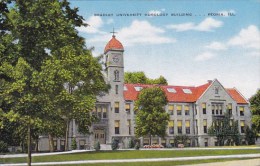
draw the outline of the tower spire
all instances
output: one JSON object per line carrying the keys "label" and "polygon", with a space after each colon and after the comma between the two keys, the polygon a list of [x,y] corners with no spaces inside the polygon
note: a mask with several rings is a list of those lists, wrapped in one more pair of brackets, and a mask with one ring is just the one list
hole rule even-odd
{"label": "tower spire", "polygon": [[115,33],[118,33],[116,32],[115,31],[113,26],[113,31],[109,33],[112,33],[113,34],[112,37],[115,37]]}

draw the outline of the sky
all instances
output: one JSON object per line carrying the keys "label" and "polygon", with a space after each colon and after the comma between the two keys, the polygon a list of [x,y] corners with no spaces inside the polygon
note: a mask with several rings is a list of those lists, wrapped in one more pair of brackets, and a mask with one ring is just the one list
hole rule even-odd
{"label": "sky", "polygon": [[149,78],[157,78],[161,75],[167,79],[169,85],[198,86],[207,83],[207,81],[217,79],[226,88],[231,88],[235,87],[243,94],[245,98],[250,98],[260,87],[260,0],[251,0],[247,1],[237,0],[231,0],[227,1],[221,0],[159,0],[80,0],[69,0],[71,7],[79,7],[79,13],[90,26],[86,27],[78,27],[79,34],[84,37],[88,48],[94,47],[93,55],[96,56],[103,54],[105,46],[111,38],[113,29],[117,32],[116,37],[124,46],[124,58],[125,71],[131,72],[138,71],[144,71]]}

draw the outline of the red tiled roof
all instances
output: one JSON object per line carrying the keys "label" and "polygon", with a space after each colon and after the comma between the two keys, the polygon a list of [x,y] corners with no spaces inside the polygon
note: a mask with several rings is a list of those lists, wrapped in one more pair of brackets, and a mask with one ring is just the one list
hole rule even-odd
{"label": "red tiled roof", "polygon": [[123,45],[120,43],[122,42],[120,42],[116,39],[114,35],[113,34],[112,38],[107,44],[104,50],[104,54],[105,53],[110,50],[112,49],[123,50],[124,50]]}
{"label": "red tiled roof", "polygon": [[[169,102],[194,102],[198,100],[200,96],[204,93],[211,84],[213,82],[209,82],[205,84],[200,86],[195,87],[193,86],[180,86],[160,85],[156,85],[136,84],[125,84],[125,86],[127,89],[128,90],[124,91],[124,96],[125,100],[137,100],[137,99],[139,92],[135,90],[135,87],[140,87],[145,88],[149,87],[160,86],[165,93]],[[244,97],[234,88],[230,89],[226,89],[229,95],[239,104],[248,104],[248,103]],[[170,88],[174,88],[174,89],[176,92],[175,93],[169,92],[167,89]],[[189,90],[193,93],[185,93],[184,94],[183,89],[191,89]]]}
{"label": "red tiled roof", "polygon": [[[143,88],[144,88],[156,86],[160,86],[165,93],[169,102],[195,102],[205,91],[209,86],[212,83],[208,83],[197,87],[191,86],[175,86],[153,85],[135,84],[125,84],[127,91],[124,91],[124,96],[125,100],[137,100],[138,94],[139,92],[135,90],[134,86],[135,87],[139,86]],[[176,92],[175,93],[169,92],[167,89],[170,88],[174,88],[174,89]],[[185,93],[184,94],[183,89],[191,89],[189,90],[193,93]]]}
{"label": "red tiled roof", "polygon": [[239,104],[248,104],[248,103],[244,97],[234,88],[228,88],[230,89],[226,89],[230,96]]}

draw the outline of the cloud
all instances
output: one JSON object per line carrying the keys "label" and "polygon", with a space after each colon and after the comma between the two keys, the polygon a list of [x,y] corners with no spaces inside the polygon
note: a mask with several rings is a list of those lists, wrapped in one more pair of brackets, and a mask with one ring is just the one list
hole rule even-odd
{"label": "cloud", "polygon": [[224,14],[224,17],[229,17],[228,13],[232,13],[235,14],[236,13],[235,10],[232,9],[228,10],[224,10],[217,12],[220,13]]}
{"label": "cloud", "polygon": [[228,47],[223,44],[219,42],[213,42],[210,44],[205,46],[206,48],[214,50],[226,50],[227,48]]}
{"label": "cloud", "polygon": [[195,57],[195,61],[205,61],[213,58],[217,55],[211,52],[204,52],[200,54]]}
{"label": "cloud", "polygon": [[246,28],[247,29],[242,29],[237,35],[231,38],[228,42],[229,45],[232,46],[237,46],[241,47],[246,48],[260,49],[260,32],[257,26],[253,25],[251,25]]}
{"label": "cloud", "polygon": [[106,23],[106,24],[110,24],[114,23],[114,20],[111,18],[107,20]]}
{"label": "cloud", "polygon": [[258,51],[253,51],[246,54],[249,56],[254,57],[260,57],[260,52]]}
{"label": "cloud", "polygon": [[203,20],[203,21],[196,25],[195,23],[191,22],[180,24],[172,24],[167,26],[168,29],[173,29],[180,32],[183,31],[193,30],[198,31],[213,31],[213,29],[221,27],[223,24],[223,22],[212,18],[210,17],[207,18]]}
{"label": "cloud", "polygon": [[92,16],[88,18],[87,21],[83,21],[89,25],[89,26],[86,27],[82,26],[77,28],[77,30],[84,33],[88,33],[92,34],[97,33],[104,34],[104,32],[103,32],[100,30],[99,30],[103,25],[104,23],[100,16]]}
{"label": "cloud", "polygon": [[[134,20],[131,24],[131,25],[118,30],[118,34],[117,38],[121,41],[124,46],[130,46],[142,44],[142,45],[151,44],[161,44],[172,43],[176,42],[176,39],[165,36],[164,37],[165,31],[165,30],[161,28],[154,26],[147,21]],[[105,35],[98,35],[88,40],[90,42],[95,42],[108,41],[111,37],[110,33]]]}

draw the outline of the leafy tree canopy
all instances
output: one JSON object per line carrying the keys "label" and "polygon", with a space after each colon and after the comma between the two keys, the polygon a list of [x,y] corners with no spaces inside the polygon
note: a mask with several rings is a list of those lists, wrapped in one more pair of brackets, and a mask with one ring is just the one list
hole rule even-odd
{"label": "leafy tree canopy", "polygon": [[144,72],[140,71],[141,72],[125,72],[125,83],[132,83],[149,84],[153,84],[168,85],[167,81],[163,76],[159,76],[161,77],[155,79],[151,79],[146,76]]}
{"label": "leafy tree canopy", "polygon": [[[165,136],[166,132],[166,128],[168,124],[169,116],[165,111],[164,107],[167,103],[167,99],[164,92],[158,87],[153,87],[151,88],[146,88],[144,89],[139,93],[137,101],[135,103],[135,110],[137,110],[136,121],[136,128],[135,133],[137,137],[144,136],[150,136],[150,140],[152,135],[157,135],[163,137]],[[150,142],[151,144],[151,139]]]}
{"label": "leafy tree canopy", "polygon": [[259,89],[256,94],[251,97],[250,100],[251,105],[252,119],[253,126],[252,126],[256,131],[256,132],[260,133],[260,89]]}
{"label": "leafy tree canopy", "polygon": [[233,121],[235,120],[231,119],[229,114],[227,113],[223,116],[225,117],[216,117],[213,121],[212,125],[208,130],[209,135],[218,137],[217,138],[217,141],[219,146],[222,146],[226,144],[229,144],[231,140],[237,145],[241,144],[240,143],[240,136],[238,126],[238,121]]}

